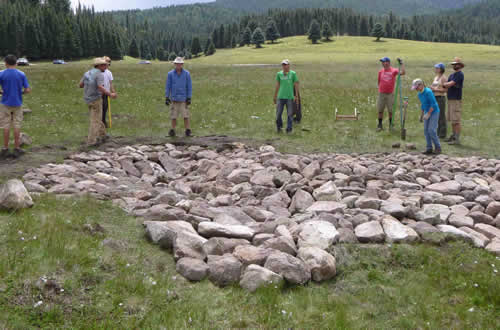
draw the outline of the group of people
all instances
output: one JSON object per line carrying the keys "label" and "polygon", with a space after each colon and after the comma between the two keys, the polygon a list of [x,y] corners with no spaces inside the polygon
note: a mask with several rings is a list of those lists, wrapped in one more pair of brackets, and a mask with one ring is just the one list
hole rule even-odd
{"label": "group of people", "polygon": [[[426,140],[426,149],[423,153],[428,155],[435,154],[440,154],[442,151],[439,138],[445,138],[447,131],[447,121],[451,122],[452,130],[452,135],[444,141],[454,145],[459,145],[460,141],[462,109],[462,91],[464,83],[464,74],[461,70],[466,66],[460,58],[456,57],[450,64],[454,71],[449,77],[444,76],[446,67],[443,63],[439,63],[434,66],[436,76],[429,88],[427,87],[422,79],[418,78],[412,82],[412,90],[418,91],[418,96],[421,103],[421,108],[422,112],[421,119],[424,123],[424,133]],[[385,108],[388,110],[389,122],[392,126],[392,115],[396,77],[399,75],[405,75],[406,71],[403,61],[399,59],[400,69],[391,67],[391,61],[387,56],[379,60],[382,64],[382,68],[379,72],[378,77],[379,96],[377,101],[378,115],[378,122],[377,131],[383,131],[383,126],[382,122]],[[445,114],[446,104],[446,98],[448,102],[447,112]]]}
{"label": "group of people", "polygon": [[[441,146],[439,138],[445,138],[447,130],[447,121],[451,122],[453,132],[446,142],[453,144],[460,144],[462,101],[462,91],[465,78],[462,70],[465,66],[460,58],[455,58],[451,64],[454,71],[449,77],[445,76],[445,65],[441,63],[435,65],[436,76],[428,88],[422,79],[415,79],[412,84],[412,90],[417,90],[421,103],[422,115],[421,119],[424,123],[424,131],[427,144],[425,154],[441,154]],[[4,146],[0,153],[0,159],[10,156],[19,157],[24,153],[20,146],[20,131],[23,118],[22,103],[23,95],[31,92],[26,75],[16,68],[18,59],[13,55],[7,55],[5,59],[6,70],[0,72],[0,82],[2,98],[0,106],[0,126],[3,130]],[[111,59],[107,56],[94,59],[93,68],[85,73],[79,83],[79,87],[84,89],[84,100],[88,104],[90,121],[87,143],[88,146],[95,146],[107,140],[106,128],[108,127],[107,116],[110,99],[117,99],[117,94],[113,84],[113,76],[110,70]],[[183,68],[184,62],[183,58],[179,57],[172,61],[175,67],[167,75],[165,91],[166,95],[165,104],[170,107],[171,128],[168,136],[176,136],[177,117],[182,117],[184,121],[185,134],[188,138],[192,134],[190,124],[190,109],[193,87],[190,73]],[[282,68],[276,75],[276,86],[273,100],[276,107],[276,128],[278,133],[282,133],[283,125],[282,117],[285,106],[287,109],[286,133],[292,133],[293,121],[300,121],[301,117],[299,83],[297,73],[290,69],[290,61],[286,59],[281,62]],[[402,60],[398,59],[401,68],[393,68],[388,57],[380,59],[382,67],[378,74],[378,89],[379,93],[377,102],[378,116],[377,131],[382,131],[384,111],[388,110],[389,123],[392,127],[392,118],[396,77],[407,74]],[[11,126],[14,131],[14,149],[12,154],[8,151]],[[448,101],[447,113],[445,116],[446,97]]]}

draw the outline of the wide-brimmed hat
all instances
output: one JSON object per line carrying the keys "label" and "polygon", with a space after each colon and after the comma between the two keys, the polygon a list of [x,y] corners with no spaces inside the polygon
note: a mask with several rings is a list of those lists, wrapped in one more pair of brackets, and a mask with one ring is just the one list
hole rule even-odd
{"label": "wide-brimmed hat", "polygon": [[107,56],[104,56],[103,58],[109,65],[111,62],[111,58]]}
{"label": "wide-brimmed hat", "polygon": [[416,90],[419,86],[424,85],[424,83],[422,79],[418,78],[414,80],[413,79],[412,86],[411,90]]}
{"label": "wide-brimmed hat", "polygon": [[98,57],[100,58],[95,58],[93,62],[94,67],[105,64],[108,64],[104,58]]}
{"label": "wide-brimmed hat", "polygon": [[291,62],[287,59],[283,59],[285,60],[282,60],[281,64],[284,65],[289,65],[290,63]]}
{"label": "wide-brimmed hat", "polygon": [[454,65],[459,64],[463,67],[465,67],[465,65],[460,57],[455,57],[453,61],[449,64]]}
{"label": "wide-brimmed hat", "polygon": [[184,64],[184,59],[181,57],[176,57],[174,61],[172,62],[175,64]]}

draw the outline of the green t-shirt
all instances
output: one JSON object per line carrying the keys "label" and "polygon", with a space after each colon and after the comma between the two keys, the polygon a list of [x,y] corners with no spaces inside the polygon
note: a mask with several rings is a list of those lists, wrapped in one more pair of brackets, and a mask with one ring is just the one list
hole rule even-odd
{"label": "green t-shirt", "polygon": [[281,71],[277,73],[276,79],[280,84],[280,86],[278,94],[278,99],[294,99],[294,84],[299,81],[296,72],[290,70],[286,76],[283,72],[284,71]]}

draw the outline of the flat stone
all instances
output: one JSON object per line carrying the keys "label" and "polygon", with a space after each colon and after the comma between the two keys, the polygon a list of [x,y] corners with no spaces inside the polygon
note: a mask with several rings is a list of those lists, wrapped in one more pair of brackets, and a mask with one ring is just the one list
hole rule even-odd
{"label": "flat stone", "polygon": [[243,265],[248,265],[255,264],[263,266],[268,257],[272,252],[273,250],[263,248],[250,245],[240,245],[242,246],[237,246],[234,250],[233,254],[237,259],[241,261]]}
{"label": "flat stone", "polygon": [[470,213],[469,209],[462,205],[454,205],[450,207],[451,213],[459,216],[466,216]]}
{"label": "flat stone", "polygon": [[494,218],[482,212],[476,211],[468,213],[470,214],[467,215],[473,219],[474,219],[475,223],[482,223],[486,224],[491,225],[494,223]]}
{"label": "flat stone", "polygon": [[410,227],[402,224],[397,220],[389,216],[385,216],[382,220],[382,224],[386,237],[386,242],[393,243],[409,243],[417,241],[419,237],[418,233]]}
{"label": "flat stone", "polygon": [[416,220],[420,221],[424,221],[429,223],[433,225],[438,224],[445,224],[452,211],[447,206],[440,204],[425,204],[422,210],[416,213]]}
{"label": "flat stone", "polygon": [[239,283],[241,287],[251,292],[255,292],[259,288],[268,286],[273,285],[279,285],[283,280],[282,276],[270,270],[260,266],[252,264],[247,267],[244,272]]}
{"label": "flat stone", "polygon": [[468,227],[473,228],[474,226],[474,220],[470,217],[464,216],[460,216],[455,214],[451,214],[448,220],[448,223],[456,227]]}
{"label": "flat stone", "polygon": [[473,242],[472,241],[471,235],[453,226],[447,225],[437,225],[436,227],[443,233],[451,235],[451,236],[459,238],[469,242]]}
{"label": "flat stone", "polygon": [[298,236],[298,244],[299,248],[306,247],[317,247],[324,250],[328,249],[331,245],[335,243],[338,238],[339,234],[334,225],[328,222],[324,221],[311,221],[303,224],[300,232]]}
{"label": "flat stone", "polygon": [[456,181],[452,180],[448,181],[447,181],[436,183],[435,183],[426,187],[427,190],[436,192],[441,193],[447,195],[456,195],[460,193],[461,187],[460,183]]}
{"label": "flat stone", "polygon": [[343,213],[343,212],[347,207],[348,206],[342,203],[330,201],[317,201],[306,210],[307,212],[316,213],[320,213],[324,212],[329,213],[334,213],[338,212]]}
{"label": "flat stone", "polygon": [[297,249],[294,241],[287,238],[283,236],[279,236],[281,237],[277,237],[268,239],[261,244],[262,247],[268,249],[272,249],[280,251],[284,253],[289,254],[295,256],[297,252]]}
{"label": "flat stone", "polygon": [[497,228],[490,225],[486,224],[479,223],[474,226],[474,230],[484,235],[490,239],[499,238],[500,238],[500,229]]}
{"label": "flat stone", "polygon": [[474,245],[475,246],[479,248],[485,248],[488,244],[490,241],[490,239],[484,235],[474,230],[469,227],[460,227],[459,229],[464,232],[470,235],[471,238]]}
{"label": "flat stone", "polygon": [[240,238],[244,239],[251,240],[255,234],[254,230],[246,226],[240,225],[224,225],[212,222],[203,222],[198,225],[198,230],[199,234],[203,236],[208,238],[215,237]]}
{"label": "flat stone", "polygon": [[385,201],[383,201],[380,206],[380,211],[381,211],[394,217],[398,219],[402,219],[407,216],[408,209],[401,204],[397,202],[389,200]]}
{"label": "flat stone", "polygon": [[378,221],[371,221],[358,225],[355,229],[355,234],[358,240],[363,243],[381,243],[385,241],[385,234],[382,227]]}

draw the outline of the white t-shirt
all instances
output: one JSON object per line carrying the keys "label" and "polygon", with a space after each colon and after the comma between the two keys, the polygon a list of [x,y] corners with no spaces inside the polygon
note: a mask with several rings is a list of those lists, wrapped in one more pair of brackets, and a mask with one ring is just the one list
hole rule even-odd
{"label": "white t-shirt", "polygon": [[106,90],[111,92],[110,89],[111,83],[114,79],[113,78],[112,72],[110,70],[106,69],[106,71],[104,73],[104,87]]}

